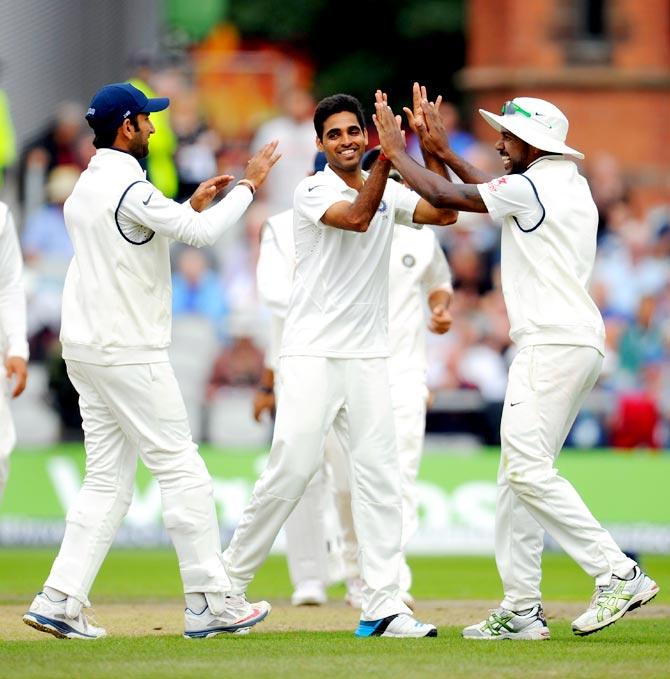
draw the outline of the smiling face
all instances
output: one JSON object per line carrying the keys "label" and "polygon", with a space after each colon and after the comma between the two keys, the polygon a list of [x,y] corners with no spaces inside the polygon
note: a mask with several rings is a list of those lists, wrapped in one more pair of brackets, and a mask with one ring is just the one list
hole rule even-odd
{"label": "smiling face", "polygon": [[539,151],[521,139],[503,128],[500,132],[500,137],[495,146],[496,149],[502,157],[504,169],[506,174],[519,174],[523,172],[527,169],[529,164],[543,153]]}
{"label": "smiling face", "polygon": [[347,111],[343,111],[330,115],[324,122],[322,139],[317,139],[317,146],[319,150],[325,153],[328,164],[333,170],[348,173],[358,171],[368,141],[367,132],[362,129],[354,113]]}

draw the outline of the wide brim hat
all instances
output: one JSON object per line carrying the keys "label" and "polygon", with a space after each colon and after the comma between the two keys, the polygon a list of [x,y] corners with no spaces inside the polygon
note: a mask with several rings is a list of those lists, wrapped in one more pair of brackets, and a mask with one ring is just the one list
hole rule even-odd
{"label": "wide brim hat", "polygon": [[583,153],[569,146],[565,142],[569,126],[567,118],[556,106],[542,99],[520,97],[507,102],[503,107],[503,115],[498,115],[482,109],[478,109],[480,114],[488,124],[498,131],[506,130],[518,137],[530,145],[544,151],[571,156],[580,159],[585,158]]}

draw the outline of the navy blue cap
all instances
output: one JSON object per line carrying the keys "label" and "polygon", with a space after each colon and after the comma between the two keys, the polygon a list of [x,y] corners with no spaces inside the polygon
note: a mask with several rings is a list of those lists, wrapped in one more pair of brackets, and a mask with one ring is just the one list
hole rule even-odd
{"label": "navy blue cap", "polygon": [[169,98],[147,98],[145,94],[129,83],[114,83],[102,87],[93,97],[85,117],[91,127],[95,130],[113,130],[119,127],[125,118],[138,113],[151,113],[166,109],[169,105]]}

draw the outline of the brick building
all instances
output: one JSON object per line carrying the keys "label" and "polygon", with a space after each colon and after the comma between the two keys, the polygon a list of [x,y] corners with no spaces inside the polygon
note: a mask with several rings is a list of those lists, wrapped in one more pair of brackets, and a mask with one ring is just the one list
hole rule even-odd
{"label": "brick building", "polygon": [[[660,202],[670,202],[670,0],[469,0],[468,9],[466,68],[459,73],[459,83],[473,105],[497,112],[504,100],[517,96],[535,96],[551,100],[565,112],[571,124],[568,142],[585,153],[587,168],[589,157],[601,151],[612,153],[620,161],[639,207],[644,208]],[[477,116],[473,120],[474,130],[481,139],[494,139],[494,132]]]}

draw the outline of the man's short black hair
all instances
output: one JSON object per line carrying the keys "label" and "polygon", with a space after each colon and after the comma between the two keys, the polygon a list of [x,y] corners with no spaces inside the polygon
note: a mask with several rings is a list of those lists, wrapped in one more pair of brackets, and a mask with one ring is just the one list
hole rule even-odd
{"label": "man's short black hair", "polygon": [[359,101],[353,96],[346,94],[336,94],[325,98],[320,101],[317,106],[314,115],[314,126],[318,138],[322,141],[324,124],[325,120],[331,115],[342,112],[349,112],[354,113],[362,130],[365,130],[365,119],[362,107]]}
{"label": "man's short black hair", "polygon": [[[97,149],[112,147],[117,135],[118,128],[112,128],[114,129],[106,128],[108,129],[94,130],[93,146]],[[139,126],[137,114],[133,114],[128,117],[135,131],[139,131]]]}

